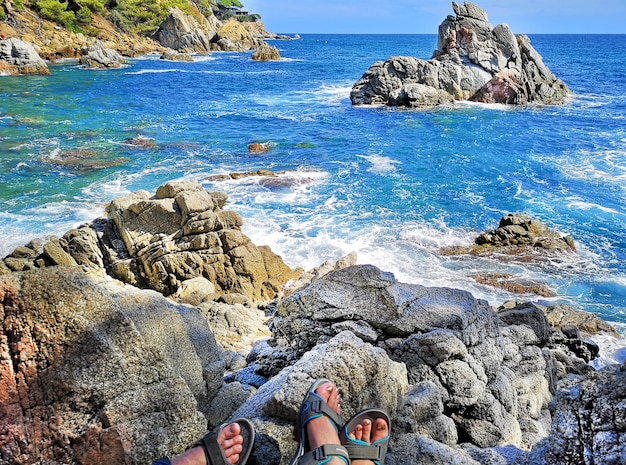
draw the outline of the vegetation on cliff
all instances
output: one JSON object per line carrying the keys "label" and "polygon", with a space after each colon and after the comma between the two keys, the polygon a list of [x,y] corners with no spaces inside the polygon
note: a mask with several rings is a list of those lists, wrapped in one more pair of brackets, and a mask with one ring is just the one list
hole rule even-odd
{"label": "vegetation on cliff", "polygon": [[[167,15],[170,9],[175,7],[188,14],[210,16],[215,13],[232,11],[243,7],[242,3],[237,0],[64,0],[3,0],[0,6],[0,21],[10,21],[14,12],[31,11],[37,14],[43,19],[51,21],[75,32],[82,32],[88,35],[98,35],[92,24],[95,15],[99,15],[108,20],[126,34],[146,36],[154,32]],[[253,21],[259,18],[259,15],[242,12],[246,14],[236,15],[237,19],[241,21]]]}

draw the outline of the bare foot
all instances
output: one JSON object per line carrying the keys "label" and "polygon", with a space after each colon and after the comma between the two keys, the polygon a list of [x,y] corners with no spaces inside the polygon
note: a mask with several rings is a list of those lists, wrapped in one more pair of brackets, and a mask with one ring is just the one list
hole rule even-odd
{"label": "bare foot", "polygon": [[[341,445],[338,434],[330,419],[326,415],[309,420],[306,426],[309,449],[312,450],[322,445],[329,444]],[[329,406],[333,410],[340,415],[341,412],[339,391],[333,383],[329,382],[320,385],[315,391]],[[330,465],[347,465],[340,457],[332,456],[331,460],[327,463]]]}
{"label": "bare foot", "polygon": [[[240,434],[241,430],[240,425],[236,423],[231,423],[220,431],[217,437],[217,442],[220,444],[229,464],[235,464],[239,459],[239,455],[243,449],[243,436]],[[194,447],[181,455],[171,460],[172,465],[206,465],[206,460],[204,450],[200,447]]]}
{"label": "bare foot", "polygon": [[[372,444],[377,441],[384,438],[389,435],[389,426],[383,418],[377,418],[373,424],[370,419],[366,419],[361,423],[356,426],[354,430],[348,433],[350,438],[363,441]],[[369,460],[352,460],[351,465],[371,465],[373,462]]]}

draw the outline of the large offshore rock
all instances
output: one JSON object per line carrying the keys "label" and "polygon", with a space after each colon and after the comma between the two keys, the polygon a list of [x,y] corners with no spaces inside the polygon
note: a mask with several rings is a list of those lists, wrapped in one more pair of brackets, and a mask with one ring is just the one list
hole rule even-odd
{"label": "large offshore rock", "polygon": [[460,5],[452,2],[455,16],[448,16],[439,27],[438,48],[430,60],[398,56],[374,63],[353,86],[350,99],[354,105],[371,104],[416,107],[429,107],[457,100],[470,100],[489,103],[524,104],[530,103],[549,104],[562,104],[569,91],[568,87],[553,74],[544,64],[541,57],[532,46],[528,37],[524,35],[515,36],[506,23],[494,27],[488,21],[487,14],[479,7],[469,2]]}

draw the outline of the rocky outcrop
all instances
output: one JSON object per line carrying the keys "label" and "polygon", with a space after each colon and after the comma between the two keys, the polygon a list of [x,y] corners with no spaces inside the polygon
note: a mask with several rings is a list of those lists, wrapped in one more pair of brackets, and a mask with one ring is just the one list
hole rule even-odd
{"label": "rocky outcrop", "polygon": [[255,39],[242,23],[233,18],[227,21],[221,25],[213,39],[216,50],[242,52],[256,49],[262,42],[263,40]]}
{"label": "rocky outcrop", "polygon": [[211,48],[211,40],[215,35],[221,23],[212,15],[208,18],[198,13],[195,17],[182,12],[179,8],[172,8],[169,15],[159,26],[159,27],[152,37],[163,46],[182,53],[193,53],[206,54],[210,52]]}
{"label": "rocky outcrop", "polygon": [[176,295],[187,281],[199,277],[205,277],[214,287],[205,299],[232,299],[231,295],[239,296],[239,302],[269,301],[279,294],[282,285],[299,274],[300,270],[292,270],[266,246],[257,247],[241,231],[242,219],[236,212],[222,210],[226,200],[226,194],[218,192],[207,192],[200,184],[192,182],[171,182],[160,187],[154,196],[142,191],[112,201],[107,208],[108,218],[99,219],[90,224],[68,232],[63,237],[34,242],[17,249],[2,260],[10,271],[21,271],[54,265],[79,265],[92,269],[105,269],[111,275],[122,281],[139,287],[154,289],[166,295]]}
{"label": "rocky outcrop", "polygon": [[[180,454],[205,431],[234,416],[250,416],[257,431],[252,463],[287,464],[297,446],[294,431],[301,398],[313,379],[324,377],[334,380],[341,392],[345,418],[368,405],[386,408],[392,417],[392,440],[386,463],[537,465],[576,463],[617,463],[626,451],[620,437],[624,432],[621,404],[625,403],[623,372],[613,369],[575,374],[561,370],[570,356],[555,346],[545,310],[529,304],[508,304],[496,311],[466,292],[398,283],[392,275],[367,265],[344,268],[329,263],[313,275],[322,276],[262,312],[234,303],[218,303],[206,299],[214,285],[200,276],[184,283],[177,296],[186,305],[177,304],[153,291],[141,290],[122,284],[98,271],[85,272],[85,267],[50,267],[0,276],[0,459],[3,463],[60,465],[66,463],[129,465],[149,463],[158,456]],[[155,204],[127,201],[132,212],[161,217]],[[151,200],[168,200],[180,184],[173,184]],[[271,340],[266,332],[256,333],[270,314]],[[90,254],[70,247],[77,263]],[[149,236],[150,223],[144,221],[144,234]],[[140,244],[142,235],[133,234],[135,244]]]}
{"label": "rocky outcrop", "polygon": [[526,463],[541,465],[578,464],[589,464],[618,465],[623,464],[626,457],[626,446],[623,439],[626,434],[626,363],[621,365],[613,365],[598,371],[593,371],[584,377],[572,376],[560,386],[552,406],[555,418],[550,436],[535,447]]}
{"label": "rocky outcrop", "polygon": [[269,45],[267,43],[263,42],[253,53],[251,57],[253,60],[260,61],[269,61],[280,60],[281,56],[277,48]]}
{"label": "rocky outcrop", "polygon": [[[482,448],[508,444],[526,448],[546,436],[550,418],[548,406],[556,385],[555,358],[544,350],[550,331],[545,315],[540,312],[504,322],[485,302],[477,300],[466,292],[442,288],[430,288],[399,283],[389,274],[370,266],[356,266],[335,271],[281,301],[270,323],[272,351],[258,358],[259,372],[265,376],[274,376],[281,367],[293,363],[318,344],[331,339],[343,331],[350,331],[361,339],[385,351],[389,358],[406,366],[411,398],[396,419],[400,432],[425,435],[449,445],[466,442]],[[425,405],[440,405],[436,412],[424,412]]]}
{"label": "rocky outcrop", "polygon": [[474,244],[467,246],[459,246],[444,248],[439,251],[444,255],[454,255],[467,254],[483,256],[499,254],[514,257],[519,257],[525,260],[535,258],[540,259],[552,255],[562,253],[572,253],[576,251],[575,242],[570,236],[565,236],[551,230],[540,221],[521,213],[511,213],[501,218],[498,227],[491,231],[485,232],[476,237]]}
{"label": "rocky outcrop", "polygon": [[142,464],[173,450],[181,451],[203,434],[208,425],[201,409],[208,411],[211,399],[221,390],[224,365],[219,356],[220,352],[205,321],[198,312],[183,306],[178,306],[156,293],[143,291],[122,285],[105,276],[89,276],[78,268],[55,268],[0,276],[0,462],[18,465],[36,463]]}
{"label": "rocky outcrop", "polygon": [[568,87],[548,69],[525,35],[514,36],[506,23],[493,27],[488,21],[487,14],[474,4],[467,2],[461,5],[452,2],[455,16],[450,16],[439,26],[438,48],[430,60],[399,56],[375,63],[353,86],[350,99],[354,105],[371,104],[416,107],[428,107],[458,100],[472,100],[481,102],[515,104],[562,104],[569,91]]}
{"label": "rocky outcrop", "polygon": [[102,69],[119,68],[127,61],[116,51],[105,47],[101,41],[96,41],[83,51],[83,55],[79,58],[79,64],[91,69]]}
{"label": "rocky outcrop", "polygon": [[17,75],[21,74],[25,75],[29,74],[46,75],[51,74],[46,63],[39,55],[32,44],[16,38],[9,38],[11,39],[0,40],[0,69],[7,74]]}

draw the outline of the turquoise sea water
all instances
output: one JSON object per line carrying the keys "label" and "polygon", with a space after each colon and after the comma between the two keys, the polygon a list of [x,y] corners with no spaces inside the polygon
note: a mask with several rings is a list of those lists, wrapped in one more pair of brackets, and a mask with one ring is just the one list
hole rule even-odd
{"label": "turquoise sea water", "polygon": [[[215,53],[188,63],[165,62],[152,55],[132,60],[120,70],[87,71],[70,61],[51,65],[52,76],[0,77],[0,257],[35,237],[57,234],[102,215],[106,201],[141,188],[152,192],[169,179],[197,179],[208,188],[229,193],[228,207],[244,216],[244,231],[257,245],[268,244],[292,266],[308,269],[356,250],[359,263],[372,263],[406,282],[465,289],[495,305],[513,296],[475,283],[468,275],[486,271],[507,272],[549,283],[560,297],[553,299],[595,313],[612,322],[626,323],[626,63],[626,35],[535,35],[530,39],[550,69],[574,91],[565,106],[520,108],[462,103],[433,110],[352,107],[348,98],[351,86],[373,62],[399,54],[428,59],[436,47],[436,35],[304,35],[301,40],[274,42],[284,59],[278,62],[254,63],[248,53]],[[578,255],[536,264],[505,263],[488,259],[439,257],[440,246],[468,244],[478,232],[496,227],[500,218],[510,212],[524,212],[576,240]],[[210,175],[259,169],[284,172],[275,183],[262,178],[247,178],[236,181],[211,181]],[[266,155],[250,155],[247,148],[251,142],[269,143],[273,149]],[[154,139],[155,148],[136,148],[125,141],[137,136]]]}

